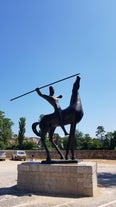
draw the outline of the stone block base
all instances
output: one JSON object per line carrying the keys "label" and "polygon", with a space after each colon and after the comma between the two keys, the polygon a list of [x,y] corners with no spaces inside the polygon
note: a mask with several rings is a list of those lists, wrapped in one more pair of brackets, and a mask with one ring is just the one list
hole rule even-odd
{"label": "stone block base", "polygon": [[18,166],[18,178],[17,185],[18,189],[22,190],[26,190],[29,192],[34,193],[53,194],[51,195],[80,196],[78,195],[87,196],[94,196],[97,186],[97,164],[93,162],[84,162],[68,164],[43,164],[36,162],[32,163],[30,162],[26,162],[28,163],[23,163],[19,165]]}

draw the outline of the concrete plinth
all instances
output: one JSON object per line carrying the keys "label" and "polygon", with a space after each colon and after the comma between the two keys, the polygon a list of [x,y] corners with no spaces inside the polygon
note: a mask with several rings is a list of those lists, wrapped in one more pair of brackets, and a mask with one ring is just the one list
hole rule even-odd
{"label": "concrete plinth", "polygon": [[85,196],[94,196],[97,186],[97,167],[96,163],[92,162],[84,162],[69,164],[42,164],[37,162],[33,163],[28,162],[18,165],[18,176],[17,187],[22,190],[27,190],[27,191],[32,193],[36,192],[37,193],[41,193],[57,195],[67,195],[76,196],[80,195]]}

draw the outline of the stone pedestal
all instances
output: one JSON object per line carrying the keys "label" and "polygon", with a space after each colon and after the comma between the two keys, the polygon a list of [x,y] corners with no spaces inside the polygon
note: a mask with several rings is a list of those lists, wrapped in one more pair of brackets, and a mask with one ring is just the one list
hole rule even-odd
{"label": "stone pedestal", "polygon": [[32,162],[29,162],[18,165],[18,178],[17,185],[18,189],[23,190],[27,190],[28,192],[35,193],[33,192],[39,193],[56,195],[77,196],[81,195],[84,196],[94,196],[97,186],[97,167],[96,163],[92,162],[84,162],[68,164],[42,164],[37,162],[31,163]]}

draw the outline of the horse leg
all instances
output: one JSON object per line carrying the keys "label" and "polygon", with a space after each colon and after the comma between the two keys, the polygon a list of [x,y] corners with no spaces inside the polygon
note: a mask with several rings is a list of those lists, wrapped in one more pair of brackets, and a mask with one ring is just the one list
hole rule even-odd
{"label": "horse leg", "polygon": [[52,144],[57,151],[60,156],[61,159],[65,159],[64,156],[59,148],[55,143],[53,140],[53,134],[55,130],[55,128],[52,128],[49,133],[49,139]]}
{"label": "horse leg", "polygon": [[72,158],[70,159],[74,160],[75,159],[74,154],[74,142],[75,134],[76,124],[75,123],[71,123],[70,129],[70,133],[67,145],[65,158],[68,159],[69,150],[71,150]]}
{"label": "horse leg", "polygon": [[[70,151],[71,138],[71,133],[70,133],[68,139],[66,150],[65,160],[66,159],[67,160],[68,159],[69,149]],[[70,128],[70,132],[71,132],[71,126]]]}
{"label": "horse leg", "polygon": [[35,134],[40,137],[41,137],[41,141],[43,145],[43,146],[45,149],[47,156],[46,160],[48,164],[49,162],[50,164],[51,160],[50,154],[45,142],[45,138],[47,131],[48,130],[44,130],[44,133],[41,129],[41,132],[38,132],[37,127],[39,124],[39,122],[36,122],[32,124],[32,129]]}
{"label": "horse leg", "polygon": [[47,163],[51,163],[51,158],[50,153],[45,142],[45,135],[47,134],[45,134],[41,136],[41,141],[45,150],[47,155],[46,159]]}
{"label": "horse leg", "polygon": [[74,160],[75,158],[74,152],[75,146],[75,133],[76,125],[74,122],[71,127],[71,139],[70,148],[72,156],[72,158],[70,159]]}
{"label": "horse leg", "polygon": [[75,142],[74,144],[75,139],[75,135],[73,135],[75,134],[71,135],[71,138],[70,149],[72,157],[71,158],[73,161],[75,159],[74,150]]}
{"label": "horse leg", "polygon": [[67,145],[65,158],[67,161],[69,152],[70,146],[70,134],[69,136]]}

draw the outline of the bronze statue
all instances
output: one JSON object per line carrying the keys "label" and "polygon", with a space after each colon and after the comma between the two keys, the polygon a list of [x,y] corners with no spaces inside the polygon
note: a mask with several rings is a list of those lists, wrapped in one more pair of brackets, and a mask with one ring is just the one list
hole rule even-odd
{"label": "bronze statue", "polygon": [[[78,75],[75,82],[73,85],[72,93],[69,106],[66,109],[62,110],[62,124],[59,120],[58,113],[55,112],[44,116],[41,120],[40,122],[36,122],[32,124],[32,129],[33,131],[36,135],[41,137],[41,140],[46,151],[47,156],[46,161],[47,163],[51,163],[51,158],[50,153],[46,145],[45,140],[46,134],[49,133],[49,139],[53,145],[56,149],[59,154],[61,159],[68,159],[69,149],[71,152],[71,159],[73,160],[75,159],[74,152],[74,142],[75,136],[76,124],[80,122],[83,116],[83,110],[80,97],[78,92],[80,85],[80,78]],[[63,122],[63,125],[67,125],[70,124],[70,132],[69,136],[68,141],[65,158],[64,157],[64,156],[58,147],[54,142],[53,139],[53,135],[55,130],[57,126],[62,125]],[[43,94],[41,94],[41,92],[36,89],[36,90],[43,98]],[[37,127],[39,124],[40,132],[40,133],[38,132]],[[49,92],[53,95],[55,93],[53,92]]]}

